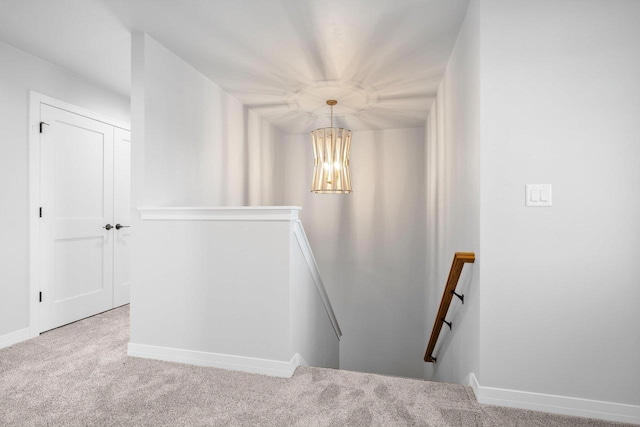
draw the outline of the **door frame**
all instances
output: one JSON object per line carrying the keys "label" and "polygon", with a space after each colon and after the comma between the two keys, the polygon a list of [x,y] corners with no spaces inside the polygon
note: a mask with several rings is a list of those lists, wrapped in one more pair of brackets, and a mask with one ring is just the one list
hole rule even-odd
{"label": "door frame", "polygon": [[40,334],[40,317],[39,294],[41,290],[40,275],[40,223],[39,219],[40,197],[40,124],[41,120],[40,113],[40,105],[44,104],[98,121],[130,132],[130,125],[126,123],[51,97],[31,90],[29,94],[28,145],[28,197],[29,219],[29,248],[28,263],[29,267],[28,282],[29,314],[29,337],[33,338]]}

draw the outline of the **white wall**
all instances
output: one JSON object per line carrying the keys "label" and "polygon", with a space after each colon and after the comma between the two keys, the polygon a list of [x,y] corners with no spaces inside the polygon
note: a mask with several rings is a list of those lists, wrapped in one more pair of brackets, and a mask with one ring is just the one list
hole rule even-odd
{"label": "white wall", "polygon": [[0,336],[28,327],[28,240],[28,166],[27,162],[28,134],[28,111],[29,91],[33,90],[44,94],[99,113],[123,122],[129,122],[129,100],[119,95],[92,84],[72,73],[5,44],[0,43],[0,122],[1,147],[0,166],[0,222],[4,225],[3,236],[0,242]]}
{"label": "white wall", "polygon": [[317,278],[313,258],[297,218],[299,208],[271,207],[224,208],[166,208],[144,209],[142,219],[143,227],[137,229],[138,239],[148,244],[148,249],[138,257],[138,268],[144,272],[135,283],[137,299],[131,305],[131,335],[129,351],[131,355],[282,376],[291,376],[298,365],[305,362],[317,366],[338,368],[339,329],[321,282]]}
{"label": "white wall", "polygon": [[132,92],[133,138],[136,142],[134,161],[135,206],[230,206],[275,204],[280,194],[275,183],[278,176],[276,164],[279,133],[272,127],[183,60],[143,33],[137,33],[133,35],[132,58]]}
{"label": "white wall", "polygon": [[453,322],[453,330],[444,327],[434,353],[437,358],[437,364],[425,364],[425,378],[441,381],[463,383],[470,372],[478,373],[480,356],[480,296],[479,269],[481,261],[480,246],[480,130],[479,3],[472,2],[455,46],[435,101],[429,114],[426,130],[427,228],[427,244],[426,325],[427,335],[431,332],[455,252],[476,252],[476,263],[465,265],[456,291],[465,295],[464,306],[455,297],[446,320]]}
{"label": "white wall", "polygon": [[[132,38],[132,99],[133,179],[132,252],[131,343],[283,361],[288,354],[289,337],[286,333],[278,335],[278,343],[265,329],[281,330],[288,325],[288,288],[273,288],[277,283],[288,278],[288,264],[269,264],[273,259],[269,253],[278,243],[271,234],[262,235],[264,246],[221,246],[217,238],[236,234],[240,237],[255,231],[252,223],[236,225],[224,222],[213,225],[194,222],[180,227],[172,223],[161,226],[140,220],[139,207],[183,206],[188,207],[275,204],[281,191],[277,187],[278,132],[186,62],[143,33],[135,33]],[[261,324],[258,318],[238,319],[238,304],[266,301],[265,291],[284,305],[266,304],[265,311],[281,314]],[[246,259],[246,268],[231,273],[237,276],[219,277],[216,265]],[[272,287],[264,287],[249,278],[270,277]],[[287,237],[279,246],[288,254],[289,242]],[[230,297],[226,303],[216,299],[216,293]],[[226,334],[234,336],[236,341],[224,341]],[[223,338],[216,344],[215,335]],[[257,345],[262,352],[254,352]]]}
{"label": "white wall", "polygon": [[137,232],[137,239],[148,245],[147,250],[138,257],[138,267],[145,272],[138,275],[131,307],[131,343],[282,361],[289,361],[293,355],[289,353],[289,256],[291,232],[288,219],[273,221],[261,219],[271,213],[267,211],[252,221],[235,219],[246,214],[242,211],[214,211],[186,212],[183,220],[148,220]]}
{"label": "white wall", "polygon": [[318,270],[316,261],[301,222],[295,224],[291,243],[289,264],[290,268],[289,274],[290,346],[291,351],[301,354],[308,365],[313,366],[339,368],[339,342],[341,331],[331,304],[326,293],[326,289]]}
{"label": "white wall", "polygon": [[[636,187],[640,179],[638,136],[640,132],[640,29],[637,25],[640,8],[638,2],[473,0],[427,123],[427,249],[429,286],[426,297],[429,329],[436,311],[433,298],[440,297],[453,251],[476,251],[476,263],[462,274],[461,285],[465,290],[465,306],[454,300],[453,314],[454,332],[446,332],[437,349],[438,365],[425,367],[425,378],[465,383],[470,372],[481,402],[631,422],[640,421],[640,325],[638,276],[640,268],[633,258],[638,249],[640,205]],[[547,208],[524,207],[524,187],[528,182],[553,184],[553,207]]]}
{"label": "white wall", "polygon": [[423,322],[424,308],[422,301],[425,286],[424,155],[424,129],[399,129],[382,131],[354,132],[351,156],[353,194],[344,195],[310,194],[313,160],[310,135],[292,135],[285,138],[282,148],[285,170],[284,204],[303,206],[301,216],[328,292],[344,334],[340,344],[340,368],[344,369],[412,377],[422,377],[423,366],[422,357],[426,343]]}
{"label": "white wall", "polygon": [[[640,3],[631,1],[559,1],[494,0],[482,2],[482,148],[481,233],[482,242],[481,351],[480,384],[501,388],[629,404],[640,405],[640,286],[640,263],[636,262],[640,232],[640,198],[637,191],[640,180],[640,25]],[[528,208],[524,206],[524,185],[528,183],[548,183],[553,185],[553,206],[549,208]]]}

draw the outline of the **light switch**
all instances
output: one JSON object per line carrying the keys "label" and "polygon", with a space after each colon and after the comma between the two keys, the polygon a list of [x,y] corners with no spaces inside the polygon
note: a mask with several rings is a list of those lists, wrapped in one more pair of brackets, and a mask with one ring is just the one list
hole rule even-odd
{"label": "light switch", "polygon": [[541,188],[540,191],[540,200],[541,202],[545,202],[549,201],[549,189],[545,187]]}
{"label": "light switch", "polygon": [[551,184],[528,184],[525,186],[526,190],[526,194],[525,205],[532,207],[547,207],[552,205],[552,199]]}
{"label": "light switch", "polygon": [[531,188],[530,195],[530,201],[533,202],[539,202],[540,200],[540,189],[536,188]]}

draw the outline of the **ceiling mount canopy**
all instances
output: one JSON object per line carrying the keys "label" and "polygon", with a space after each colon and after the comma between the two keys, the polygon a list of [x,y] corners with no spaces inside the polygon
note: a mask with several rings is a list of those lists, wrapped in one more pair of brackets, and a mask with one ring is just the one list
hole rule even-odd
{"label": "ceiling mount canopy", "polygon": [[314,169],[312,187],[311,191],[315,193],[326,194],[344,194],[352,192],[349,162],[349,153],[350,149],[352,132],[347,129],[333,127],[333,107],[337,104],[337,100],[330,99],[325,102],[331,109],[331,118],[330,127],[317,129],[311,132],[314,154]]}

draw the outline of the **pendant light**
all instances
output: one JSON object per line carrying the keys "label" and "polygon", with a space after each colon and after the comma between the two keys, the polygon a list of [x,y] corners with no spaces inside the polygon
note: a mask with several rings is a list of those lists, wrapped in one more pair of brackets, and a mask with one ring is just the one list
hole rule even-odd
{"label": "pendant light", "polygon": [[349,161],[349,153],[350,149],[352,132],[347,129],[333,127],[333,106],[337,104],[337,100],[327,100],[326,103],[331,107],[331,118],[330,127],[317,129],[311,132],[314,154],[314,171],[311,191],[315,193],[328,194],[334,193],[343,194],[352,192],[351,183]]}

